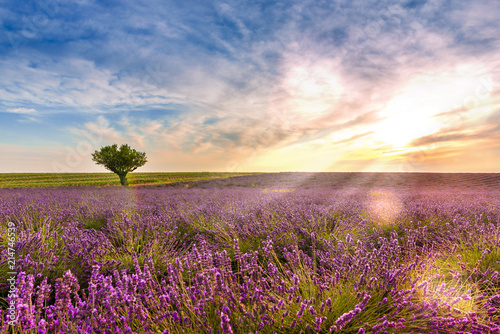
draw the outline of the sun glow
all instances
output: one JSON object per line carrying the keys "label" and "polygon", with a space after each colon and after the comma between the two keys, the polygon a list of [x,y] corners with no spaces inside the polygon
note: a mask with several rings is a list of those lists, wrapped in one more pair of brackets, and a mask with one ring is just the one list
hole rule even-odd
{"label": "sun glow", "polygon": [[402,113],[390,117],[379,124],[377,131],[377,138],[388,144],[389,144],[396,148],[404,147],[412,140],[416,138],[431,134],[439,129],[439,125],[432,118],[420,115],[420,114]]}
{"label": "sun glow", "polygon": [[404,147],[414,139],[435,133],[444,126],[441,118],[435,116],[448,112],[467,112],[466,117],[470,120],[477,119],[478,115],[488,113],[489,109],[485,107],[489,100],[489,91],[491,83],[488,77],[473,75],[478,72],[471,70],[469,66],[460,67],[453,73],[447,73],[435,76],[419,76],[413,79],[390,100],[379,115],[384,119],[375,126],[375,139],[384,143],[389,144],[396,148]]}

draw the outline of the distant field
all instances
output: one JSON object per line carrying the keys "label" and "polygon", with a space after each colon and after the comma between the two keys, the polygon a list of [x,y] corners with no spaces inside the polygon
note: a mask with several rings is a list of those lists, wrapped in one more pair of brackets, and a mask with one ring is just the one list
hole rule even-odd
{"label": "distant field", "polygon": [[[69,186],[116,186],[120,185],[119,179],[117,175],[113,173],[0,173],[0,188],[23,187],[46,187]],[[184,181],[209,180],[219,178],[223,178],[253,174],[251,173],[236,173],[196,172],[160,172],[158,173],[130,173],[128,176],[128,181],[130,185],[150,184],[160,184]]]}
{"label": "distant field", "polygon": [[[436,188],[459,188],[464,189],[471,188],[480,189],[500,190],[500,173],[361,173],[357,172],[347,173],[324,172],[320,173],[238,173],[196,172],[176,172],[138,173],[134,172],[128,175],[128,181],[130,185],[168,184],[169,186],[184,187],[184,184],[170,184],[178,182],[190,182],[190,186],[199,188],[224,187],[238,187],[279,188],[330,188],[334,189],[355,188],[393,188],[410,190]],[[119,177],[113,173],[0,173],[0,188],[21,187],[91,186],[120,186]],[[195,181],[203,181],[201,182],[191,183]],[[230,177],[241,176],[237,178]]]}
{"label": "distant field", "polygon": [[500,173],[415,173],[365,172],[327,172],[317,173],[283,172],[281,173],[268,173],[248,175],[241,177],[202,181],[194,183],[189,187],[204,188],[225,188],[230,187],[243,188],[248,187],[270,189],[334,189],[374,189],[385,188],[416,191],[417,190],[447,190],[500,190]]}

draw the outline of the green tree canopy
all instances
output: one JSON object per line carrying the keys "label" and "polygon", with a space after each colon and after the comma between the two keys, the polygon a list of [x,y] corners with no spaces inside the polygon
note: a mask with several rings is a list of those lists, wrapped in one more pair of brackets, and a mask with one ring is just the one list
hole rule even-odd
{"label": "green tree canopy", "polygon": [[96,151],[92,154],[92,160],[98,164],[102,165],[107,169],[115,173],[120,177],[120,181],[123,186],[128,184],[126,177],[127,173],[131,172],[144,165],[147,161],[145,152],[140,152],[131,148],[128,144],[121,145],[119,149],[116,143],[114,145],[102,147],[100,150]]}

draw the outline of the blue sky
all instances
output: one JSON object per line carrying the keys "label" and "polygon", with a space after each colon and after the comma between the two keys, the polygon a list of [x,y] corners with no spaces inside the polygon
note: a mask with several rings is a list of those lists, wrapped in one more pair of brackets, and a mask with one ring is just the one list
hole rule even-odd
{"label": "blue sky", "polygon": [[104,145],[126,143],[148,153],[149,163],[138,171],[455,171],[500,172],[500,110],[499,106],[500,52],[499,30],[500,5],[499,1],[286,1],[69,1],[57,0],[26,2],[0,0],[0,172],[29,171],[102,171],[91,161],[90,153]]}

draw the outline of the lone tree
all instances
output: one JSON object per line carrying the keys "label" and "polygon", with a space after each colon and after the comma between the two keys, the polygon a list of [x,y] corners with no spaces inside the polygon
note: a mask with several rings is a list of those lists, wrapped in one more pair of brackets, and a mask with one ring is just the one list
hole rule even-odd
{"label": "lone tree", "polygon": [[115,173],[119,176],[121,185],[125,186],[128,185],[127,178],[126,179],[127,173],[131,172],[144,165],[147,161],[145,152],[139,152],[132,148],[126,144],[122,145],[118,148],[117,144],[103,147],[98,151],[95,151],[92,155],[92,160],[98,164]]}

